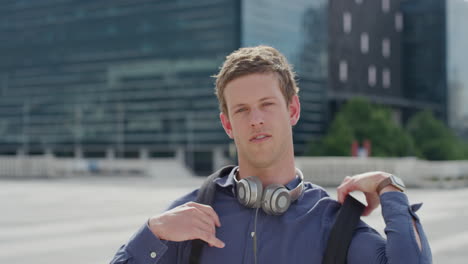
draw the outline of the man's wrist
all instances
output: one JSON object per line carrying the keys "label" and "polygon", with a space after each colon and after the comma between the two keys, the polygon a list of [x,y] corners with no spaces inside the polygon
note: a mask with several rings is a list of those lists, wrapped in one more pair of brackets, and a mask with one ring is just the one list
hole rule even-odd
{"label": "man's wrist", "polygon": [[383,194],[383,193],[390,192],[400,192],[402,191],[397,188],[391,185],[389,185],[381,189],[379,193],[378,194],[379,196]]}
{"label": "man's wrist", "polygon": [[406,188],[404,183],[401,178],[398,177],[392,174],[384,174],[384,179],[379,182],[375,192],[377,192],[379,196],[380,195],[386,192],[393,191],[397,191],[404,192],[405,188]]}
{"label": "man's wrist", "polygon": [[157,237],[162,240],[165,240],[162,235],[160,231],[159,230],[159,222],[157,218],[153,216],[148,221],[148,227],[153,234]]}

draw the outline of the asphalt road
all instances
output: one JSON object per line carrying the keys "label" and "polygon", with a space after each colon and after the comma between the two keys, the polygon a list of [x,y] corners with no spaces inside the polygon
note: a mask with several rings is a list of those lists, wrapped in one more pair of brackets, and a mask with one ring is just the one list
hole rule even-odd
{"label": "asphalt road", "polygon": [[[76,264],[89,264],[108,263],[118,248],[152,215],[160,212],[174,199],[200,185],[201,179],[158,178],[106,177],[102,178],[84,177],[83,178],[65,179],[14,180],[0,179],[0,263],[28,264],[32,263],[41,264],[61,263]],[[421,218],[431,245],[435,263],[466,263],[468,256],[468,189],[453,189],[449,190],[431,189],[409,189],[408,195],[412,203],[425,202],[418,213]],[[364,220],[382,233],[384,225],[379,209]],[[334,196],[334,190],[330,188],[330,194]]]}

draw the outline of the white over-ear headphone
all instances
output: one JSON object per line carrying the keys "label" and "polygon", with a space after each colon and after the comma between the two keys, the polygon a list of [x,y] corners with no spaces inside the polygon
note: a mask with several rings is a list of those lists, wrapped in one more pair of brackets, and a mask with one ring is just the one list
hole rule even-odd
{"label": "white over-ear headphone", "polygon": [[237,178],[237,167],[234,175],[234,179],[236,183],[237,197],[239,202],[243,205],[250,208],[262,208],[265,213],[272,215],[280,215],[287,211],[291,203],[298,199],[304,188],[303,180],[304,181],[302,172],[296,168],[296,173],[300,179],[300,184],[292,190],[287,189],[285,186],[278,184],[272,184],[265,187],[264,189],[261,181],[258,177],[252,176],[239,180]]}

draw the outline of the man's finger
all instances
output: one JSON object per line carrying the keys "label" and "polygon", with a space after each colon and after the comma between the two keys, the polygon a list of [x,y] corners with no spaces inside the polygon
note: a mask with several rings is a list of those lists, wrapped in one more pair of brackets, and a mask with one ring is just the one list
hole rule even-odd
{"label": "man's finger", "polygon": [[369,206],[367,206],[366,208],[365,206],[364,212],[363,210],[362,216],[367,216],[371,214],[371,212],[376,208],[373,208]]}
{"label": "man's finger", "polygon": [[198,238],[216,247],[220,248],[224,248],[225,244],[224,242],[215,237],[215,235],[205,231],[201,229],[196,229],[198,232],[197,238]]}
{"label": "man's finger", "polygon": [[352,185],[348,184],[341,185],[337,190],[338,201],[342,204],[343,204],[346,197],[352,190],[353,192]]}
{"label": "man's finger", "polygon": [[214,222],[216,226],[220,227],[221,225],[220,221],[218,216],[212,207],[207,205],[206,205],[193,202],[189,204],[192,206],[200,210],[204,213],[208,215]]}
{"label": "man's finger", "polygon": [[192,219],[198,223],[202,223],[204,226],[205,224],[210,226],[213,227],[213,231],[216,223],[215,222],[210,215],[206,214],[204,211],[199,208],[195,206],[192,206],[191,209],[193,211],[194,215],[191,216]]}
{"label": "man's finger", "polygon": [[215,234],[216,232],[214,224],[206,215],[203,216],[207,219],[202,219],[198,218],[195,223],[197,227],[203,230],[212,234]]}

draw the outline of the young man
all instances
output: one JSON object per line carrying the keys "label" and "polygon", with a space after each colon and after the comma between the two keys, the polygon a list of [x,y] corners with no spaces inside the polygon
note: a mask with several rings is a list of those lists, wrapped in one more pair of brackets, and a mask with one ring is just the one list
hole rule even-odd
{"label": "young man", "polygon": [[[216,91],[221,109],[220,118],[226,134],[234,140],[238,153],[238,166],[226,168],[218,172],[220,177],[214,180],[216,187],[216,196],[212,206],[195,203],[197,190],[175,201],[166,212],[152,217],[117,253],[111,263],[188,263],[193,239],[200,239],[208,244],[202,248],[200,263],[296,263],[321,263],[331,228],[340,204],[331,199],[321,187],[302,181],[302,173],[295,167],[292,134],[292,127],[298,122],[300,115],[300,104],[294,75],[284,56],[273,48],[265,46],[242,48],[229,55],[216,78]],[[348,251],[348,263],[431,263],[431,252],[426,238],[418,219],[401,188],[395,181],[395,176],[382,172],[371,172],[346,178],[338,188],[338,199],[341,204],[349,192],[356,190],[364,192],[369,203],[363,215],[367,215],[381,203],[386,227],[387,241],[377,233],[363,222],[358,224]]]}

